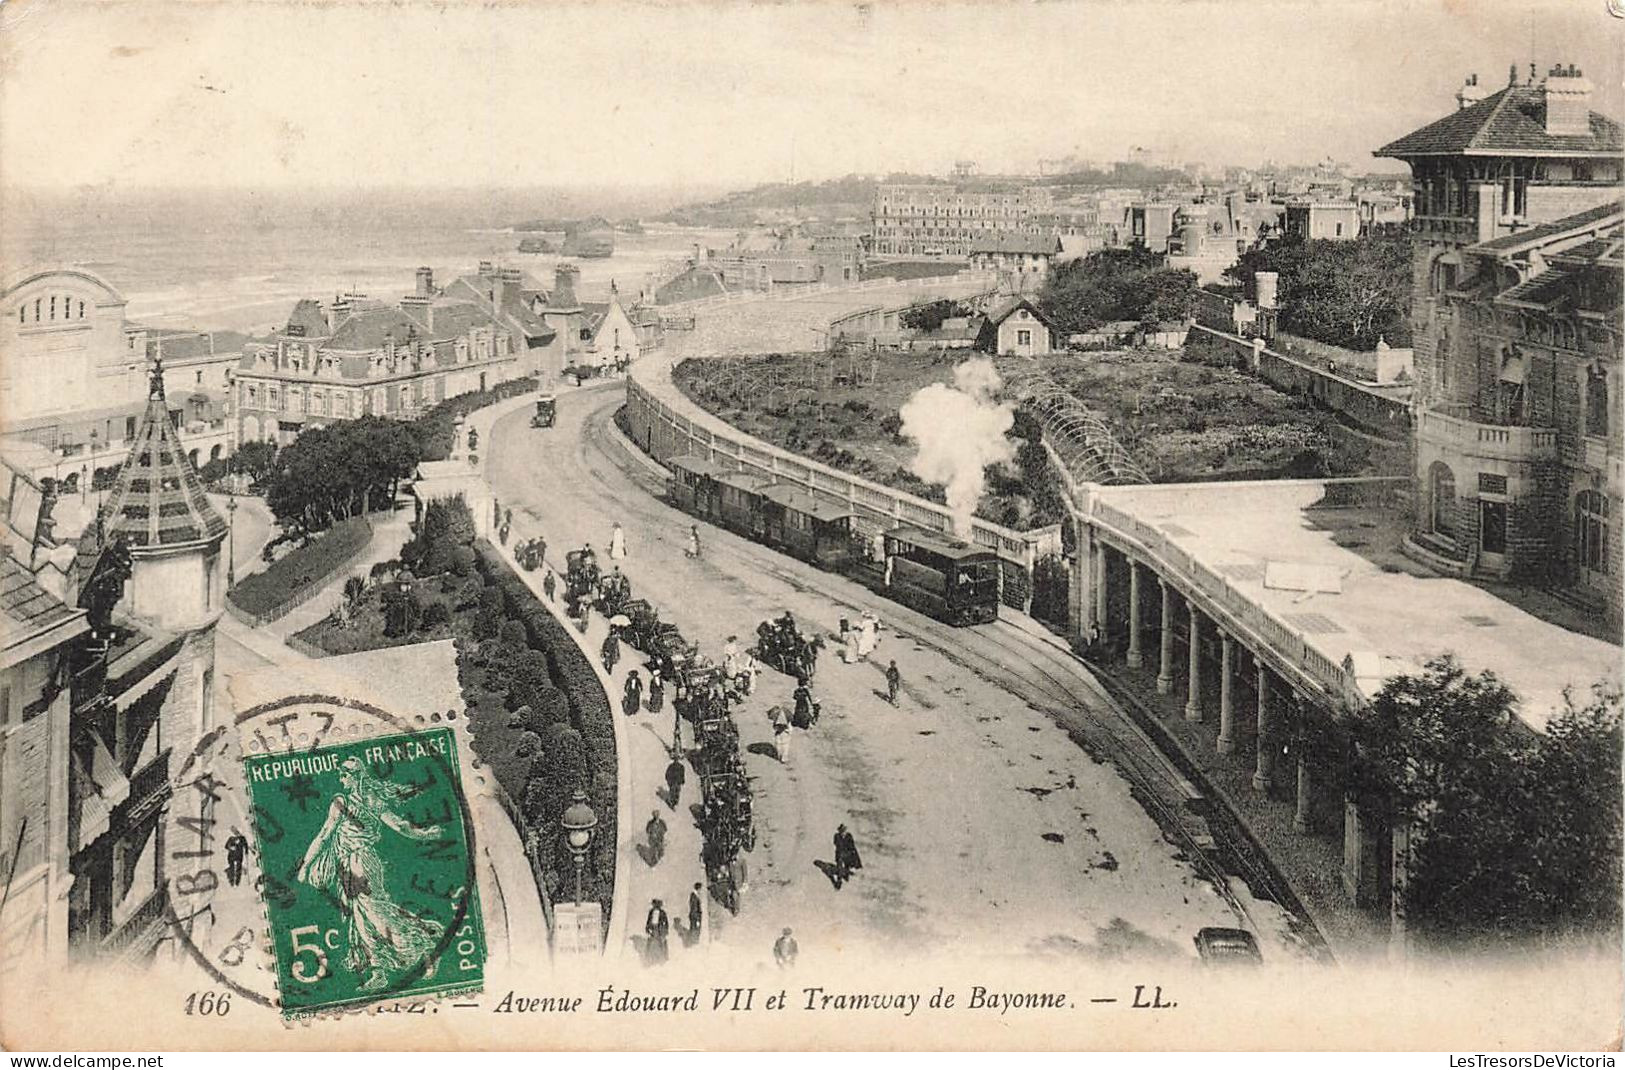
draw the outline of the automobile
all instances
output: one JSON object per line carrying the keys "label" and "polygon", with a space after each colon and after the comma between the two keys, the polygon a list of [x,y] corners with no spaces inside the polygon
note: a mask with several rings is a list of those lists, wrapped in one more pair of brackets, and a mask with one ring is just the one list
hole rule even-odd
{"label": "automobile", "polygon": [[1199,956],[1203,962],[1216,965],[1261,965],[1262,957],[1253,933],[1241,929],[1220,927],[1205,927],[1198,932],[1194,940]]}
{"label": "automobile", "polygon": [[556,398],[550,394],[542,394],[535,400],[535,412],[531,419],[531,428],[548,428],[553,427],[556,419]]}

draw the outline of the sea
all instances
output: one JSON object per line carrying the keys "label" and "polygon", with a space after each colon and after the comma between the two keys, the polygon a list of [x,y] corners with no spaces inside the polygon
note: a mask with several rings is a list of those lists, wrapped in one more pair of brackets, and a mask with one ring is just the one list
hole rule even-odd
{"label": "sea", "polygon": [[[342,291],[391,300],[414,289],[416,267],[430,266],[439,284],[473,271],[482,259],[522,268],[550,286],[559,256],[519,253],[514,224],[536,218],[639,219],[718,194],[718,188],[549,189],[397,189],[7,190],[0,204],[0,259],[6,277],[45,266],[78,265],[99,274],[127,298],[126,318],[150,326],[265,333],[284,323],[295,301],[307,297],[325,301]],[[587,300],[603,299],[613,281],[622,296],[632,300],[679,272],[696,244],[726,246],[734,232],[645,222],[643,234],[617,232],[613,257],[574,260],[580,270],[578,295]]]}

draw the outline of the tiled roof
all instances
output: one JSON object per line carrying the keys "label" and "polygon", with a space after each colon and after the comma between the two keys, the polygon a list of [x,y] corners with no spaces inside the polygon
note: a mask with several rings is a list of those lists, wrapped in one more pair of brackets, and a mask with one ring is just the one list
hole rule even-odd
{"label": "tiled roof", "polygon": [[1582,212],[1483,242],[1470,247],[1469,251],[1498,254],[1507,254],[1538,247],[1558,239],[1594,228],[1606,228],[1610,220],[1617,222],[1625,217],[1625,211],[1616,200]]}
{"label": "tiled roof", "polygon": [[37,584],[33,575],[9,554],[0,554],[0,613],[7,625],[7,642],[11,641],[14,633],[25,629],[31,633],[42,631],[72,617],[77,612]]}
{"label": "tiled roof", "polygon": [[996,327],[1020,308],[1027,308],[1034,317],[1052,330],[1056,329],[1054,323],[1032,302],[1025,298],[1014,298],[1004,303],[988,313],[986,322],[987,326]]}
{"label": "tiled roof", "polygon": [[290,315],[288,322],[288,328],[302,328],[303,335],[307,337],[318,337],[327,335],[329,328],[318,301],[306,298],[298,301]]}
{"label": "tiled roof", "polygon": [[1549,269],[1498,294],[1495,299],[1499,303],[1503,303],[1549,311],[1557,311],[1571,303],[1576,292],[1570,272],[1562,269]]}
{"label": "tiled roof", "polygon": [[1545,132],[1545,92],[1539,86],[1509,86],[1473,105],[1458,110],[1376,150],[1375,156],[1400,157],[1445,154],[1506,154],[1567,152],[1583,154],[1618,153],[1625,149],[1625,140],[1619,122],[1594,112],[1590,113],[1590,133],[1583,135],[1552,135]]}
{"label": "tiled roof", "polygon": [[655,297],[655,304],[662,305],[691,300],[727,293],[728,289],[719,272],[709,266],[694,266],[658,288]]}
{"label": "tiled roof", "polygon": [[348,351],[369,351],[384,347],[387,335],[398,345],[405,345],[409,340],[428,336],[441,337],[449,336],[442,328],[442,318],[451,309],[469,307],[458,303],[447,306],[446,311],[437,305],[435,309],[435,330],[429,333],[421,324],[401,310],[389,308],[371,309],[351,313],[340,324],[323,348]]}
{"label": "tiled roof", "polygon": [[163,388],[161,366],[155,362],[151,373],[146,411],[116,481],[96,518],[86,529],[79,542],[76,569],[80,577],[92,576],[99,555],[121,537],[133,551],[145,547],[162,547],[224,537],[227,525],[208,501],[200,481],[179,442],[170,419]]}

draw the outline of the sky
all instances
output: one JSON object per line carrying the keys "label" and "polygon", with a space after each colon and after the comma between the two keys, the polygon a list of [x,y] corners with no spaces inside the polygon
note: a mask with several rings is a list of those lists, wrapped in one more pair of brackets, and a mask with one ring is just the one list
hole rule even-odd
{"label": "sky", "polygon": [[1068,0],[971,4],[902,0],[849,3],[335,3],[7,0],[0,12],[0,184],[43,187],[731,185],[897,171],[945,172],[955,159],[975,160],[984,172],[1030,171],[1041,157],[1123,158],[1138,145],[1180,162],[1232,163],[1341,161],[1382,170],[1370,150],[1455,108],[1452,95],[1471,71],[1492,89],[1505,84],[1509,65],[1578,63],[1597,86],[1597,110],[1621,116],[1625,20],[1608,15],[1605,0],[1454,0],[1402,3],[1374,0],[1181,2]]}

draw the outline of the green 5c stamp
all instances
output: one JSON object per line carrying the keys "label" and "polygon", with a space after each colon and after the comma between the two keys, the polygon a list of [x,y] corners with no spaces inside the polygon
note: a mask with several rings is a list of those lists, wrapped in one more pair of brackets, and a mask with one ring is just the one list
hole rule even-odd
{"label": "green 5c stamp", "polygon": [[481,986],[486,952],[473,863],[472,836],[452,731],[437,729],[352,741],[299,751],[247,755],[244,762],[264,880],[263,889],[284,1014],[291,1016],[385,999],[471,991]]}

